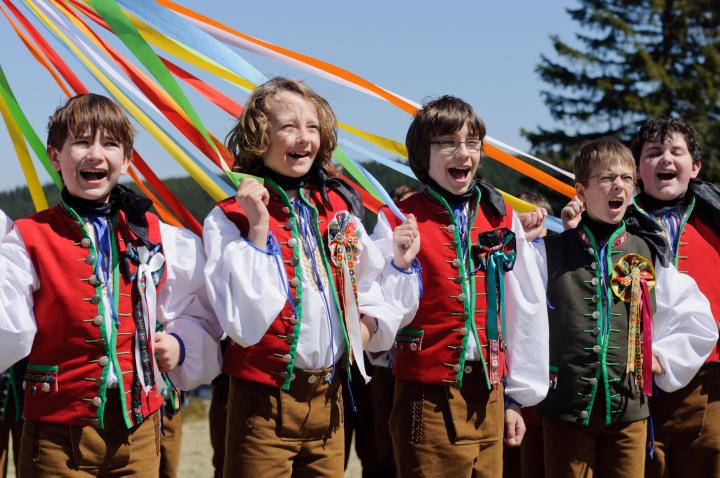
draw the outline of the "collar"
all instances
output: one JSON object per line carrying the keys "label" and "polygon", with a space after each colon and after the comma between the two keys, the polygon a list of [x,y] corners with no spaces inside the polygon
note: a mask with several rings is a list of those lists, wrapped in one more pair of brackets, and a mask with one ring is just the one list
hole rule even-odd
{"label": "collar", "polygon": [[310,172],[300,177],[291,177],[280,174],[264,165],[263,164],[260,174],[276,183],[279,187],[285,191],[292,190],[296,190],[307,186],[310,176]]}

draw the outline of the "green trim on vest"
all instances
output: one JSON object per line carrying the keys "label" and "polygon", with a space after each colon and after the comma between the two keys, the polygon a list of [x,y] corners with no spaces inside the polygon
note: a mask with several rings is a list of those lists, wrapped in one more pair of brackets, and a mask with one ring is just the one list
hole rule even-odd
{"label": "green trim on vest", "polygon": [[[297,301],[295,308],[297,321],[294,325],[293,330],[293,335],[294,339],[290,346],[290,352],[291,360],[287,363],[285,371],[287,375],[281,387],[282,390],[289,391],[293,376],[296,358],[297,348],[299,342],[303,311],[302,303],[303,287],[297,287],[295,293]],[[298,234],[297,219],[293,206],[289,198],[283,189],[271,179],[265,178],[266,186],[270,186],[277,194],[283,204],[288,208],[289,214],[289,220],[292,221],[292,228],[291,233],[293,238],[298,246],[302,244]],[[301,260],[299,256],[301,246],[292,248],[293,254],[296,264],[294,267],[295,276],[299,278],[300,284],[304,284],[304,278],[302,269]]]}
{"label": "green trim on vest", "polygon": [[[474,278],[475,267],[471,252],[472,245],[471,228],[475,221],[480,206],[481,192],[479,188],[475,186],[477,194],[474,207],[469,208],[468,227],[468,238],[467,261],[461,260],[457,271],[464,279],[461,284],[461,292],[464,296],[463,304],[466,315],[465,328],[472,332],[477,348],[479,358],[483,366],[484,374],[488,388],[492,388],[486,362],[482,353],[482,346],[479,339],[475,318],[476,302],[476,286]],[[426,186],[427,190],[435,200],[439,202],[445,209],[450,219],[450,223],[454,226],[453,239],[456,245],[455,249],[456,257],[460,259],[464,257],[462,249],[459,226],[456,221],[455,215],[452,209],[445,199],[431,188]],[[463,337],[459,362],[459,368],[454,385],[458,388],[462,387],[466,358],[467,344],[470,333]],[[473,273],[466,272],[466,267]]]}

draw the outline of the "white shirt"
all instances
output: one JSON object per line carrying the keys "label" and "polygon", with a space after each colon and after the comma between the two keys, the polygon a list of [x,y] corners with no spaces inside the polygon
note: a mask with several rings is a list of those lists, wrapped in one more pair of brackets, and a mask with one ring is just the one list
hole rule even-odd
{"label": "white shirt", "polygon": [[[189,390],[210,381],[220,373],[220,360],[219,339],[222,333],[208,306],[203,277],[204,256],[200,240],[189,231],[160,223],[160,229],[165,259],[165,281],[157,296],[157,320],[163,324],[165,332],[177,334],[183,342],[185,349],[185,359],[182,365],[167,373],[174,385],[183,390]],[[30,353],[37,328],[34,312],[33,295],[42,286],[17,228],[11,227],[12,221],[0,210],[0,223],[8,226],[0,229],[0,370],[6,369]],[[103,294],[106,305],[105,327],[112,327],[110,309],[107,305],[110,294]]]}

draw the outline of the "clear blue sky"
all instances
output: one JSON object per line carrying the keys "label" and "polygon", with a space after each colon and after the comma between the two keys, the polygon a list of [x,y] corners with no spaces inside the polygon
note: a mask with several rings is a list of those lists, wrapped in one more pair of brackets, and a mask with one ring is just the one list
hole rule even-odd
{"label": "clear blue sky", "polygon": [[[252,36],[340,66],[394,92],[416,101],[443,94],[453,94],[470,102],[486,122],[489,135],[525,150],[529,144],[520,136],[520,129],[555,125],[540,98],[542,86],[534,70],[541,53],[552,54],[549,36],[556,33],[569,40],[577,30],[564,9],[576,6],[575,0],[544,2],[529,0],[401,1],[397,0],[350,2],[333,0],[256,2],[221,0],[175,0],[180,3]],[[282,75],[304,79],[330,102],[341,120],[363,129],[402,141],[410,119],[407,114],[382,101],[241,50],[236,51],[267,76]],[[45,140],[47,116],[64,101],[64,96],[44,69],[26,50],[4,17],[0,17],[0,62],[20,103],[41,138]],[[186,174],[147,133],[141,130],[137,143],[139,151],[162,178]],[[0,146],[3,152],[0,179],[0,191],[22,185],[25,181],[3,123],[0,121]],[[207,126],[217,137],[223,137],[234,122],[227,114],[188,92]],[[90,89],[104,92],[72,55],[35,23]],[[241,103],[247,98],[244,91],[188,68]],[[41,167],[37,164],[42,182],[50,181]],[[163,127],[174,132],[169,124],[162,120]],[[130,54],[115,41],[121,52]]]}

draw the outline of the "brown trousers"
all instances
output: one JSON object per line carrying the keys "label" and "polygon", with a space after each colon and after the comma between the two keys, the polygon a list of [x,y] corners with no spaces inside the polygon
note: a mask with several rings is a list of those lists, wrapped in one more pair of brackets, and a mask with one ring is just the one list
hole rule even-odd
{"label": "brown trousers", "polygon": [[462,388],[396,380],[394,401],[390,419],[390,427],[398,476],[419,477],[502,477],[502,461],[504,422],[504,404],[502,386],[488,391],[481,365],[477,363],[468,364],[472,373],[466,373]]}
{"label": "brown trousers", "polygon": [[606,426],[598,423],[601,419],[593,420],[595,416],[601,417],[602,413],[594,413],[588,426],[566,421],[545,419],[543,423],[545,454],[545,471],[547,476],[554,478],[574,477],[591,478],[595,477],[630,478],[642,477],[645,464],[647,428],[647,419],[632,422]]}
{"label": "brown trousers", "polygon": [[231,377],[228,405],[228,413],[224,477],[244,477],[342,477],[344,460],[344,438],[340,374],[336,373],[332,383],[328,383],[329,370],[311,371],[296,370],[289,391]]}
{"label": "brown trousers", "polygon": [[720,477],[720,365],[705,365],[687,387],[672,393],[661,393],[652,398],[651,403],[655,434],[655,446],[654,458],[647,460],[645,476],[649,478],[691,478]]}
{"label": "brown trousers", "polygon": [[229,385],[225,383],[213,383],[213,394],[209,411],[209,419],[210,439],[213,452],[212,457],[212,462],[214,470],[214,478],[220,478],[223,474],[223,468],[225,453],[225,447],[228,395]]}
{"label": "brown trousers", "polygon": [[178,471],[181,451],[183,423],[182,412],[180,411],[173,416],[163,415],[163,432],[165,433],[161,435],[160,444],[161,457],[160,458],[160,470],[159,474],[160,478],[176,478],[178,475]]}
{"label": "brown trousers", "polygon": [[140,477],[157,476],[160,459],[160,410],[145,419],[143,423],[127,430],[123,420],[120,400],[116,393],[109,394],[105,412],[105,429],[99,430],[90,426],[61,425],[42,422],[25,421],[22,438],[19,465],[19,477],[24,478],[49,477],[56,478],[122,477],[133,476]]}
{"label": "brown trousers", "polygon": [[17,465],[19,458],[20,447],[23,423],[22,420],[16,422],[15,411],[14,397],[11,392],[6,405],[6,419],[0,422],[0,477],[5,478],[7,475],[7,470],[8,466],[10,437],[12,436],[12,450],[13,462]]}

